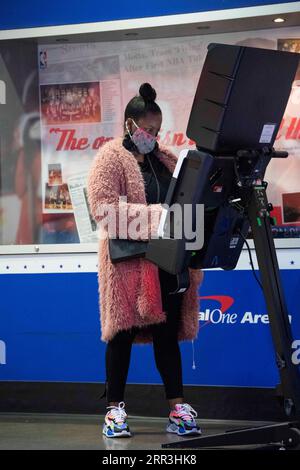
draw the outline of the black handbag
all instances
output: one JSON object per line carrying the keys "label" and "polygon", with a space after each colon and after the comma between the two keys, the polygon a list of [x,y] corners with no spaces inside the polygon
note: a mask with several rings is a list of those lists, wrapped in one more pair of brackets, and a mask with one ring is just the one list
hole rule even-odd
{"label": "black handbag", "polygon": [[145,257],[147,249],[148,243],[147,241],[141,241],[125,239],[113,239],[109,238],[109,251],[111,262],[115,263],[123,261],[130,259],[141,257]]}

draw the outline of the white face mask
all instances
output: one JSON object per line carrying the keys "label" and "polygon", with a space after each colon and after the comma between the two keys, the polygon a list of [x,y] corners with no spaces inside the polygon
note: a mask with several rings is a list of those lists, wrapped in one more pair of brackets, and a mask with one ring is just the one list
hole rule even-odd
{"label": "white face mask", "polygon": [[154,148],[157,140],[158,139],[137,125],[133,119],[131,118],[133,122],[137,129],[132,135],[128,129],[127,122],[125,123],[127,131],[129,134],[131,139],[136,146],[140,154],[147,154],[151,152]]}

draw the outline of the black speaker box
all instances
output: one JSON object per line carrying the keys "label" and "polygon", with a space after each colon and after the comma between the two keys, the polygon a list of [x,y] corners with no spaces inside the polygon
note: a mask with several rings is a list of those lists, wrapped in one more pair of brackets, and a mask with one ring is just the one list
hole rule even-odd
{"label": "black speaker box", "polygon": [[238,150],[251,149],[258,150],[265,146],[272,147],[274,143],[285,109],[299,62],[299,54],[280,51],[240,46],[217,44],[209,44],[208,51],[196,92],[187,128],[187,136],[196,142],[199,149],[219,154],[231,153]]}

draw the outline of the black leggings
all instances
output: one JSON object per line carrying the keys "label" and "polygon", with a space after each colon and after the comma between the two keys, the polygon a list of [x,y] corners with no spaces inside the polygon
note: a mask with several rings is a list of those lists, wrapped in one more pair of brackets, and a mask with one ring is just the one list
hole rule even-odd
{"label": "black leggings", "polygon": [[[167,318],[166,322],[147,326],[153,337],[153,346],[156,365],[164,384],[166,398],[169,399],[183,397],[182,371],[181,354],[178,342],[178,331],[180,316],[180,310],[182,299],[182,294],[168,294],[176,287],[176,278],[159,269],[163,307],[167,314]],[[120,402],[124,400],[124,395],[130,360],[131,352],[133,341],[138,331],[138,327],[118,332],[106,346],[106,392],[107,402]]]}

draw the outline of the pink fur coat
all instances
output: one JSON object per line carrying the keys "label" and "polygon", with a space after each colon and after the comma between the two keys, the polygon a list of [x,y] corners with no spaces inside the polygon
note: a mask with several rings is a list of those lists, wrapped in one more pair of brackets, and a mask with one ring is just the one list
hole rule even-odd
{"label": "pink fur coat", "polygon": [[[143,331],[142,327],[151,324],[164,322],[166,313],[162,310],[162,304],[158,268],[155,264],[143,258],[133,259],[114,264],[111,263],[108,248],[108,236],[99,239],[98,256],[98,285],[102,340],[108,342],[118,331],[128,329],[134,326],[141,327],[140,331],[135,338],[135,343],[152,343],[152,335]],[[150,233],[156,233],[162,208],[161,204],[147,204],[143,177],[137,161],[133,154],[124,148],[122,144],[122,136],[112,140],[103,145],[95,157],[88,176],[88,199],[93,217],[98,222],[102,220],[99,210],[100,204],[118,204],[120,195],[127,196],[126,206],[129,214],[131,207],[151,210],[151,214],[158,217],[151,217],[147,233],[141,236],[141,239],[148,239]],[[178,340],[193,340],[197,336],[199,324],[198,319],[199,306],[198,289],[203,277],[203,271],[189,268],[190,276],[190,286],[183,296],[181,311],[181,319]],[[166,147],[160,144],[157,156],[164,165],[173,173],[178,158]]]}

